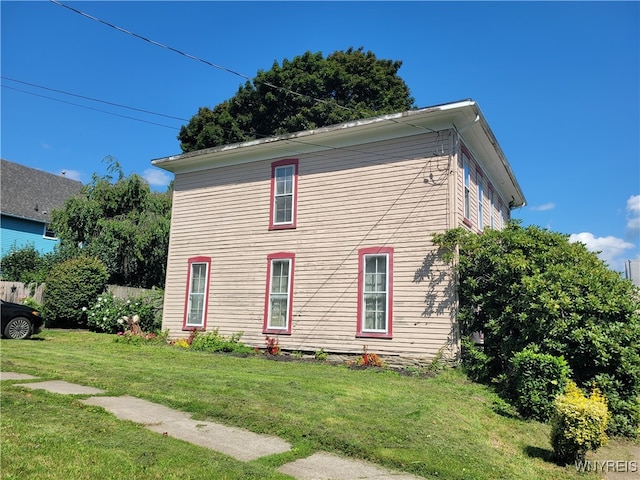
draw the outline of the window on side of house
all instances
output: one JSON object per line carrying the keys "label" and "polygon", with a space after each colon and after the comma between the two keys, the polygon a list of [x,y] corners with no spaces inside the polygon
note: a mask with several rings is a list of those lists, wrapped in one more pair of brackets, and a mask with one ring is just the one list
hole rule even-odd
{"label": "window on side of house", "polygon": [[297,194],[298,172],[298,159],[289,159],[272,163],[271,190],[270,223],[270,229],[290,229],[296,227],[297,213]]}
{"label": "window on side of house", "polygon": [[43,238],[55,240],[57,239],[55,232],[51,229],[51,225],[50,224],[46,224],[45,223],[44,228]]}
{"label": "window on side of house", "polygon": [[484,210],[483,204],[484,196],[483,179],[479,171],[477,175],[478,181],[478,228],[481,232],[484,228],[484,220],[483,216]]}
{"label": "window on side of house", "polygon": [[265,305],[263,333],[287,334],[291,333],[292,308],[293,286],[293,277],[295,258],[295,254],[291,253],[282,252],[268,255],[266,291],[265,296]]}
{"label": "window on side of house", "polygon": [[376,247],[359,249],[358,292],[358,300],[357,337],[371,337],[392,338],[393,303],[392,299],[393,275],[393,248],[387,247]]}
{"label": "window on side of house", "polygon": [[187,290],[186,294],[184,318],[183,329],[205,329],[208,305],[209,282],[211,259],[208,257],[194,257],[189,259],[188,264]]}
{"label": "window on side of house", "polygon": [[494,220],[495,216],[495,206],[494,195],[494,191],[490,183],[489,187],[490,207],[490,228],[494,230],[495,222]]}
{"label": "window on side of house", "polygon": [[464,194],[463,198],[464,204],[464,219],[470,222],[470,200],[470,190],[471,178],[470,171],[469,160],[465,154],[463,154],[463,184]]}

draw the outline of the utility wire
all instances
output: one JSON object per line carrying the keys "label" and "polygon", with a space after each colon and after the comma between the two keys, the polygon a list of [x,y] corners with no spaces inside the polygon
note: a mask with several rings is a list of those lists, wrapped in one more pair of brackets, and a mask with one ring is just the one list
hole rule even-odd
{"label": "utility wire", "polygon": [[[54,4],[68,9],[82,16],[139,39],[156,46],[166,49],[190,59],[200,62],[217,69],[234,75],[251,82],[255,84],[261,84],[297,97],[306,98],[317,103],[322,103],[355,113],[355,109],[341,105],[334,100],[330,101],[297,92],[271,83],[258,80],[257,78],[252,80],[249,76],[209,61],[175,48],[148,38],[98,18],[80,10],[67,5],[57,0],[49,0]],[[424,131],[436,132],[436,130],[426,127],[409,123],[404,123],[409,126]],[[390,118],[386,120],[399,125],[400,121]]]}
{"label": "utility wire", "polygon": [[184,118],[172,116],[138,108],[103,100],[77,94],[40,85],[4,76],[0,76],[3,79],[38,88],[75,97],[93,101],[103,103],[109,105],[136,111],[144,113],[163,117],[188,122],[189,120]]}
{"label": "utility wire", "polygon": [[6,88],[23,93],[67,104],[103,113],[140,122],[158,126],[174,130],[178,130],[177,127],[170,126],[158,123],[140,119],[133,117],[119,114],[75,103],[66,101],[59,99],[23,90],[6,85],[2,84],[2,88]]}
{"label": "utility wire", "polygon": [[[100,23],[123,33],[127,34],[151,44],[171,51],[185,57],[205,64],[212,67],[239,77],[248,81],[253,81],[250,77],[246,75],[209,61],[175,48],[140,35],[86,13],[70,6],[64,4],[57,0],[49,0],[53,3],[68,9],[80,15]],[[257,80],[253,83],[259,83],[292,95],[310,99],[316,102],[327,104],[346,110],[353,111],[353,109],[341,105],[335,102],[317,98],[281,87],[268,82],[260,81]]]}

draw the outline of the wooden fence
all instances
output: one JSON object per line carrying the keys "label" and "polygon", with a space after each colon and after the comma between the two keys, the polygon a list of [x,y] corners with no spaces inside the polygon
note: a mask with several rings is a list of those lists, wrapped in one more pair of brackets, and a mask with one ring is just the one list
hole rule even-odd
{"label": "wooden fence", "polygon": [[[10,302],[19,303],[26,297],[32,297],[40,303],[42,303],[46,285],[44,284],[37,285],[33,284],[26,284],[19,282],[0,281],[0,299]],[[131,297],[139,296],[151,290],[139,288],[118,286],[114,285],[107,285],[108,291],[114,295],[114,297],[124,299]]]}
{"label": "wooden fence", "polygon": [[37,285],[31,284],[32,285],[16,282],[0,281],[0,299],[10,302],[19,303],[26,297],[32,297],[40,303],[42,303],[45,286],[44,284]]}

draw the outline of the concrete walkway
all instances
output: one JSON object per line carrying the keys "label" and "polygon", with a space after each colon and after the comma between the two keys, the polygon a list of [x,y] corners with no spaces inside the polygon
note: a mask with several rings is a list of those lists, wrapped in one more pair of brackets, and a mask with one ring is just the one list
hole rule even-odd
{"label": "concrete walkway", "polygon": [[[0,380],[31,381],[27,383],[16,383],[17,386],[32,389],[41,389],[60,394],[86,395],[91,396],[81,401],[88,405],[100,406],[120,419],[132,421],[143,425],[150,430],[220,452],[242,461],[251,461],[264,456],[287,452],[292,448],[289,443],[277,437],[257,434],[249,431],[212,422],[192,420],[189,414],[141,399],[127,395],[119,397],[101,396],[107,392],[99,389],[56,380],[36,382],[37,377],[13,372],[0,372]],[[318,452],[310,456],[281,466],[278,471],[300,480],[418,480],[419,477],[391,471],[370,463],[341,457],[323,452]]]}

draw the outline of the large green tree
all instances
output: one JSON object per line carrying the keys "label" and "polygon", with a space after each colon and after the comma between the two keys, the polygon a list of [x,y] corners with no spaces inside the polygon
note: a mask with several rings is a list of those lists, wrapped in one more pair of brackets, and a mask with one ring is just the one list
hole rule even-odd
{"label": "large green tree", "polygon": [[62,209],[53,212],[52,227],[61,240],[60,249],[68,259],[81,253],[97,257],[106,265],[110,283],[121,285],[148,288],[155,286],[164,287],[168,247],[171,209],[171,188],[165,193],[152,192],[147,182],[136,174],[125,176],[118,162],[108,157],[110,163],[107,175],[101,176],[94,174],[92,182],[84,187],[81,195],[68,199]]}
{"label": "large green tree", "polygon": [[231,143],[251,140],[265,136],[290,133],[372,116],[408,110],[414,106],[414,101],[406,84],[397,74],[402,62],[377,58],[373,52],[350,48],[345,51],[336,51],[325,58],[321,52],[313,53],[307,52],[290,60],[284,59],[281,65],[276,61],[269,71],[260,70],[255,78],[241,86],[235,96],[212,108],[202,107],[180,131],[178,136],[182,150],[186,152]]}
{"label": "large green tree", "polygon": [[640,305],[638,289],[611,269],[583,244],[570,242],[566,235],[533,226],[523,227],[515,221],[502,231],[488,230],[479,235],[458,228],[434,237],[435,243],[444,249],[449,260],[457,260],[459,301],[460,305],[459,319],[462,335],[469,335],[477,331],[484,332],[484,353],[487,357],[481,377],[508,382],[509,365],[515,354],[529,348],[558,357],[564,357],[571,370],[571,377],[582,387],[598,386],[607,396],[613,415],[610,433],[636,436],[640,422]]}

